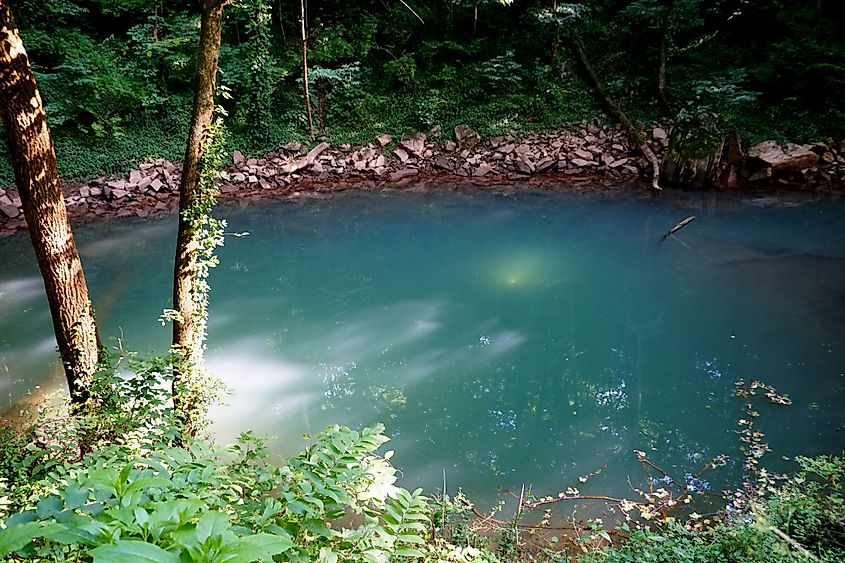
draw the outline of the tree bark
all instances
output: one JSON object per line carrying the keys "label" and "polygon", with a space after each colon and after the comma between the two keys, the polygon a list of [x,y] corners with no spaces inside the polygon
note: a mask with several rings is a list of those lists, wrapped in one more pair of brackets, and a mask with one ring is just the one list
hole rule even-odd
{"label": "tree bark", "polygon": [[314,133],[308,79],[307,49],[308,41],[306,18],[306,5],[305,0],[300,0],[300,6],[301,10],[300,17],[300,32],[302,68],[304,96],[305,109],[307,122],[308,126],[309,136],[313,141]]}
{"label": "tree bark", "polygon": [[65,208],[53,143],[40,96],[29,62],[7,0],[0,0],[0,110],[24,213],[45,287],[57,342],[65,373],[72,402],[79,407],[90,398],[91,379],[99,364],[100,342],[83,270]]}
{"label": "tree bark", "polygon": [[177,314],[173,324],[172,348],[180,359],[174,370],[173,391],[174,407],[190,432],[190,413],[194,405],[189,404],[181,391],[201,351],[200,319],[198,319],[194,293],[198,280],[195,264],[198,248],[198,230],[188,213],[201,196],[199,185],[205,140],[213,118],[215,88],[221,38],[222,14],[226,0],[204,0],[202,8],[200,40],[197,64],[197,81],[193,113],[180,185],[180,209],[174,275],[173,307]]}
{"label": "tree bark", "polygon": [[588,77],[593,88],[610,115],[620,123],[627,132],[630,138],[644,155],[651,165],[652,169],[652,190],[659,192],[663,190],[659,185],[660,173],[660,165],[656,155],[648,145],[645,139],[634,126],[628,117],[609,95],[595,72],[578,40],[574,38],[570,38],[571,47],[575,55]]}

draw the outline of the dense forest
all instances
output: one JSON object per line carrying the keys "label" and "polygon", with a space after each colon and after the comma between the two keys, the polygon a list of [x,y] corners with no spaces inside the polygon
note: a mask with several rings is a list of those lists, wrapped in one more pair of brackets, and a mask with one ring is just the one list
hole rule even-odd
{"label": "dense forest", "polygon": [[[611,97],[637,122],[691,121],[751,140],[818,141],[845,135],[845,6],[830,0],[609,0],[580,2],[475,0],[340,2],[331,1],[241,0],[225,11],[220,59],[220,102],[230,115],[231,144],[249,155],[271,151],[286,141],[308,139],[309,131],[334,143],[369,143],[380,133],[444,130],[465,122],[486,137],[508,131],[548,130],[604,114],[572,48],[580,45]],[[69,178],[121,172],[148,157],[181,158],[191,104],[199,15],[199,2],[140,0],[16,0],[13,4],[55,134],[61,172]],[[306,114],[303,92],[303,56],[306,52],[311,115]],[[11,170],[3,164],[0,177],[10,184]]]}

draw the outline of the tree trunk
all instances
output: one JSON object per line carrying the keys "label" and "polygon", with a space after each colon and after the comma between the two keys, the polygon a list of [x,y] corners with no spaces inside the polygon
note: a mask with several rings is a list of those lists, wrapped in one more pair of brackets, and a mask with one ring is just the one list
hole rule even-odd
{"label": "tree trunk", "polygon": [[44,283],[60,353],[72,402],[79,407],[89,399],[91,379],[99,364],[100,342],[83,270],[65,208],[52,139],[38,89],[17,28],[6,0],[0,0],[0,108],[17,185],[30,235]]}
{"label": "tree trunk", "polygon": [[186,425],[186,429],[191,432],[191,412],[194,407],[182,392],[189,376],[201,353],[201,319],[197,319],[197,308],[194,295],[198,280],[196,261],[198,249],[198,228],[188,213],[201,196],[199,183],[205,142],[213,116],[215,87],[221,38],[221,23],[225,0],[204,0],[202,11],[195,101],[180,186],[180,212],[174,273],[173,307],[177,314],[173,324],[172,347],[179,358],[178,365],[174,366],[173,395],[175,409]]}
{"label": "tree trunk", "polygon": [[305,0],[300,0],[301,13],[300,18],[302,71],[303,77],[304,99],[307,122],[308,126],[309,136],[313,141],[314,135],[308,80],[307,49],[308,39],[306,24],[306,15]]}
{"label": "tree trunk", "polygon": [[667,82],[666,77],[668,57],[669,32],[669,27],[672,13],[674,9],[674,0],[666,0],[664,10],[663,17],[661,22],[658,71],[658,96],[661,104],[665,112],[671,113],[671,106],[667,91]]}
{"label": "tree trunk", "polygon": [[610,115],[621,124],[637,147],[645,156],[651,165],[652,169],[652,190],[659,192],[663,190],[659,185],[660,173],[660,165],[656,155],[648,145],[645,139],[633,125],[628,117],[608,94],[599,78],[593,69],[584,51],[577,39],[570,38],[571,47],[575,55],[588,77],[593,88]]}

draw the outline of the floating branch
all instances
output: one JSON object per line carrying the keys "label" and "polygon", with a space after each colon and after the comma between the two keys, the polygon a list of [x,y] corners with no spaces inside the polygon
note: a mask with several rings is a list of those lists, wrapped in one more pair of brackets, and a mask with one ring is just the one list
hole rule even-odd
{"label": "floating branch", "polygon": [[678,223],[668,231],[664,234],[661,240],[664,240],[673,235],[692,222],[695,218],[695,216],[689,216],[683,220]]}

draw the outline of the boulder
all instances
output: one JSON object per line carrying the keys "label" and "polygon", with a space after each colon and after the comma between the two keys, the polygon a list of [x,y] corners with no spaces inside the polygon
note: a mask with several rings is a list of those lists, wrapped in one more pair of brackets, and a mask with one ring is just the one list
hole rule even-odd
{"label": "boulder", "polygon": [[139,191],[143,191],[147,189],[146,188],[150,186],[153,180],[150,176],[147,176],[143,178],[137,183],[137,187]]}
{"label": "boulder", "polygon": [[462,124],[455,127],[454,131],[457,144],[461,149],[472,149],[478,145],[481,140],[479,134],[467,125],[466,124]]}
{"label": "boulder", "polygon": [[235,150],[233,153],[233,164],[236,166],[240,166],[244,164],[245,160],[243,155],[240,150]]}
{"label": "boulder", "polygon": [[819,156],[812,151],[810,145],[802,145],[788,144],[782,147],[776,141],[766,141],[749,148],[747,155],[749,159],[754,159],[757,168],[771,168],[772,173],[781,173],[796,172],[813,166],[818,162]]}
{"label": "boulder", "polygon": [[668,141],[668,136],[666,130],[660,127],[655,127],[652,132],[652,138],[656,141]]}
{"label": "boulder", "polygon": [[382,134],[377,137],[378,144],[383,147],[388,145],[392,140],[392,136],[386,133]]}
{"label": "boulder", "polygon": [[302,148],[302,144],[296,141],[292,141],[283,145],[282,148],[283,150],[294,153],[298,153]]}
{"label": "boulder", "polygon": [[[149,187],[153,190],[157,192],[161,190],[164,185],[157,177],[156,179],[152,181]],[[94,192],[94,188],[92,188],[91,191],[91,195],[95,195]]]}
{"label": "boulder", "polygon": [[425,145],[426,135],[418,132],[410,136],[404,137],[399,146],[414,156],[421,157],[425,151]]}
{"label": "boulder", "polygon": [[132,184],[138,185],[141,181],[143,177],[141,170],[132,170],[129,174],[129,183]]}

